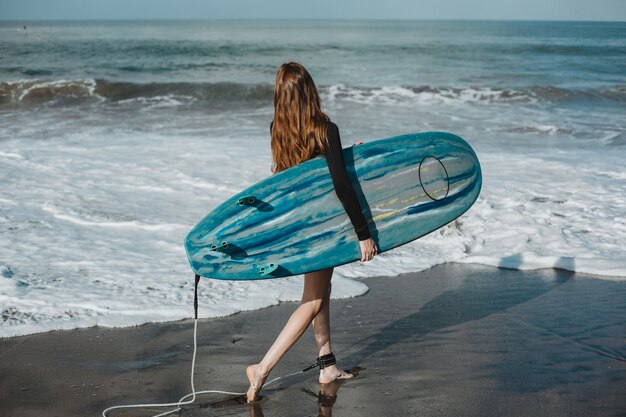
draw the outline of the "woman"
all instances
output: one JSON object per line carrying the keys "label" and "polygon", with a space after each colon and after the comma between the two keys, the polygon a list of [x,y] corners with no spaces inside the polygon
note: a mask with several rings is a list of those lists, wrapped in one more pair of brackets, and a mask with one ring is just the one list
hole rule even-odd
{"label": "woman", "polygon": [[[277,72],[274,93],[274,119],[270,127],[273,162],[272,171],[276,173],[319,155],[325,155],[336,192],[354,226],[361,250],[361,261],[369,261],[376,255],[377,250],[358,202],[356,194],[349,179],[345,168],[338,128],[321,109],[320,98],[312,78],[303,66],[294,62],[282,64]],[[353,375],[339,369],[331,349],[330,340],[329,306],[333,268],[304,274],[304,288],[301,304],[291,316],[283,329],[260,363],[248,366],[246,372],[250,385],[247,394],[247,402],[253,401],[274,366],[300,337],[312,321],[319,355],[317,362],[320,368],[319,382],[325,384],[337,379],[349,378]]]}

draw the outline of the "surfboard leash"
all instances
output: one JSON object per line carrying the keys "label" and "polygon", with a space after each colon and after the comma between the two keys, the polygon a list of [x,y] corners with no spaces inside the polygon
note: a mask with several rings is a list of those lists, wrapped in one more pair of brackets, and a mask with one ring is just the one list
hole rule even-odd
{"label": "surfboard leash", "polygon": [[194,300],[193,304],[194,308],[194,315],[196,321],[198,318],[198,287],[200,279],[200,275],[196,274],[195,275],[195,279]]}
{"label": "surfboard leash", "polygon": [[[164,417],[182,410],[181,406],[194,404],[197,395],[214,393],[218,394],[237,395],[246,395],[246,392],[235,392],[216,390],[195,391],[194,380],[195,367],[197,348],[198,303],[198,287],[201,275],[195,274],[194,295],[194,321],[193,344],[193,350],[190,379],[190,383],[192,392],[180,398],[178,402],[166,403],[156,403],[136,404],[113,406],[103,410],[102,417],[108,417],[108,413],[114,410],[141,408],[150,408],[175,407],[177,408],[152,416],[153,417]],[[305,372],[317,366],[320,366],[320,357],[316,363],[300,371],[277,377],[264,384],[263,388],[282,379]],[[187,400],[190,396],[191,400]]]}

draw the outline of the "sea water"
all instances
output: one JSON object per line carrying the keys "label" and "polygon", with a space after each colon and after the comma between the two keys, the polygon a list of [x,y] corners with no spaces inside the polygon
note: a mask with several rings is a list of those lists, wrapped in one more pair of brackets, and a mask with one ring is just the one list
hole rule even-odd
{"label": "sea water", "polygon": [[[462,135],[474,148],[483,166],[484,184],[480,198],[464,216],[428,236],[376,257],[373,261],[335,268],[333,298],[362,295],[368,288],[351,277],[396,275],[454,261],[521,269],[553,267],[594,274],[604,279],[626,280],[626,23],[474,21],[235,21],[154,22],[101,21],[5,22],[0,25],[0,337],[92,325],[120,326],[184,318],[192,314],[193,277],[182,245],[189,228],[225,199],[271,174],[269,124],[273,116],[273,82],[279,64],[293,60],[303,63],[313,75],[321,94],[323,108],[339,126],[343,146],[408,133],[439,130]],[[246,282],[203,280],[200,289],[200,317],[214,317],[300,299],[302,276],[283,279]],[[16,30],[28,23],[28,34]]]}

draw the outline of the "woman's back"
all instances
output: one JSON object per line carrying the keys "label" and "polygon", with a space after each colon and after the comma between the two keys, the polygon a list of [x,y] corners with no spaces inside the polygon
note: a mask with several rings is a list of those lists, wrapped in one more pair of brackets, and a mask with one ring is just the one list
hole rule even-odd
{"label": "woman's back", "polygon": [[[312,157],[321,155],[325,156],[336,193],[348,215],[352,223],[359,240],[365,240],[370,238],[370,234],[367,222],[362,212],[356,193],[347,173],[343,153],[338,126],[329,120],[326,131],[327,146],[325,155],[317,145]],[[271,133],[273,123],[269,124]]]}

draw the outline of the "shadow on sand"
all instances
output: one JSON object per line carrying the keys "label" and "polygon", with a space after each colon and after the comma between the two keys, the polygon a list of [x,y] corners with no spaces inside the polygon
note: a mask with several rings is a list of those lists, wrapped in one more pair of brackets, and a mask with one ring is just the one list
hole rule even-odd
{"label": "shadow on sand", "polygon": [[[360,364],[368,357],[389,347],[406,340],[420,338],[430,333],[468,322],[481,319],[527,302],[546,293],[569,280],[575,274],[568,271],[554,270],[548,275],[552,279],[546,279],[538,274],[532,274],[520,280],[520,271],[512,271],[504,269],[486,269],[480,268],[479,272],[468,274],[459,287],[445,292],[428,302],[418,311],[398,319],[383,327],[374,334],[363,340],[356,342],[352,346],[364,346],[357,351],[342,359],[347,363]],[[460,270],[467,271],[466,265]]]}

